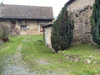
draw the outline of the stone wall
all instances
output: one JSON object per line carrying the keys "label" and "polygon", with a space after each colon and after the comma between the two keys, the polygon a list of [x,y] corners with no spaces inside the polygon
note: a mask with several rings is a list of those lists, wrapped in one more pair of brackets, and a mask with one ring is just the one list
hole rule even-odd
{"label": "stone wall", "polygon": [[[15,35],[19,34],[23,35],[30,34],[42,34],[42,32],[40,32],[40,24],[44,24],[44,25],[48,22],[50,21],[45,21],[31,20],[22,20],[24,21],[26,26],[26,30],[25,31],[23,30],[22,32],[21,27],[19,23],[18,19],[0,19],[0,24],[2,22],[3,23],[10,26],[11,27],[11,21],[15,21],[15,27],[12,29],[11,29],[10,33],[12,34],[10,35]],[[23,25],[22,23],[21,25]]]}
{"label": "stone wall", "polygon": [[[37,20],[26,20],[27,30],[25,31],[20,31],[20,34],[38,34],[39,32],[38,31],[38,27]],[[28,30],[28,28],[29,28],[29,29]]]}
{"label": "stone wall", "polygon": [[70,4],[69,4],[67,8],[70,12],[74,12],[84,8],[85,7],[89,5],[93,5],[93,4],[95,0],[76,0],[74,1]]}
{"label": "stone wall", "polygon": [[69,5],[68,6],[67,8],[70,14],[71,14],[74,21],[74,31],[73,42],[74,44],[87,43],[93,43],[91,33],[91,32],[90,17],[92,13],[93,4],[95,0],[76,0]]}
{"label": "stone wall", "polygon": [[72,18],[73,16],[74,22],[74,32],[73,43],[78,43],[76,44],[85,43],[92,43],[93,41],[92,40],[91,31],[90,18],[90,17],[92,13],[92,6],[89,6],[89,5],[85,7],[84,8],[77,11],[71,14],[73,14]]}
{"label": "stone wall", "polygon": [[51,33],[52,27],[50,26],[51,27],[46,27],[45,30],[45,37],[46,45],[52,46],[51,45]]}

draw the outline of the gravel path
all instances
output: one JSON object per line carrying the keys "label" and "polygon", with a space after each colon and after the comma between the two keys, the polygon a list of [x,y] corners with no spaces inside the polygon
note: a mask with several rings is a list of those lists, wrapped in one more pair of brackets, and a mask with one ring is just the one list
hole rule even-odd
{"label": "gravel path", "polygon": [[30,73],[30,71],[28,67],[24,65],[26,65],[26,64],[23,60],[22,62],[22,57],[21,52],[22,48],[21,50],[22,46],[20,44],[16,50],[16,54],[15,52],[14,56],[10,57],[5,61],[5,66],[4,64],[2,75],[35,75],[33,71],[33,73]]}

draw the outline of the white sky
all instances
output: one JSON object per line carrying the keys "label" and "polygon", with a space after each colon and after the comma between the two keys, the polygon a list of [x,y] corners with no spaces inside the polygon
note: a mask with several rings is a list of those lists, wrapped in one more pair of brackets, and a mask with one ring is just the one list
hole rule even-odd
{"label": "white sky", "polygon": [[61,10],[61,9],[68,0],[0,0],[1,3],[3,1],[4,4],[13,4],[22,5],[26,5],[39,6],[52,6],[53,8],[54,17],[57,17],[58,15]]}

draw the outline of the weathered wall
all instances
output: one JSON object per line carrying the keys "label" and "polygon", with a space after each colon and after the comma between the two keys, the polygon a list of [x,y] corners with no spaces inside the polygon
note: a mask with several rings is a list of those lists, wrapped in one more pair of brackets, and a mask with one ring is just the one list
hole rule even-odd
{"label": "weathered wall", "polygon": [[[16,21],[15,29],[12,30],[10,29],[10,33],[13,35],[16,35],[16,28],[18,33],[20,31],[20,27],[18,23],[18,20],[14,19],[14,21]],[[4,25],[8,25],[9,27],[10,28],[11,26],[11,20],[9,19],[0,19],[0,23],[4,23]]]}
{"label": "weathered wall", "polygon": [[10,25],[10,20],[8,19],[4,20],[0,20],[0,23],[3,23],[7,25]]}
{"label": "weathered wall", "polygon": [[[11,33],[12,35],[16,35],[16,33],[18,31],[20,34],[23,35],[23,34],[25,35],[25,34],[42,34],[42,32],[40,32],[40,24],[44,24],[45,25],[49,21],[25,20],[25,22],[26,24],[25,25],[27,26],[27,30],[26,31],[21,31],[21,28],[19,22],[18,22],[18,19],[12,19],[12,21],[15,21],[16,22],[15,29],[11,31]],[[11,25],[11,20],[10,19],[3,19],[0,22],[3,22],[5,24],[10,26]],[[16,31],[16,30],[18,30]]]}
{"label": "weathered wall", "polygon": [[[77,11],[73,13],[74,25],[74,32],[73,43],[91,43],[92,42],[91,29],[90,20],[90,16],[92,12],[92,9],[89,8],[92,8],[88,6],[83,9],[83,10]],[[85,9],[86,10],[84,10],[84,9]],[[81,11],[81,12],[80,13],[80,11]]]}
{"label": "weathered wall", "polygon": [[50,26],[51,27],[46,27],[45,30],[45,35],[46,39],[45,37],[46,45],[49,45],[50,47],[51,43],[51,31],[52,27]]}
{"label": "weathered wall", "polygon": [[87,43],[93,43],[91,33],[91,32],[90,17],[92,13],[92,9],[94,1],[95,0],[77,0],[73,2],[67,7],[67,8],[70,13],[71,14],[74,21],[74,31],[73,42],[74,44]]}
{"label": "weathered wall", "polygon": [[71,12],[77,11],[84,8],[85,7],[89,5],[93,5],[93,4],[95,0],[76,0],[73,2],[69,5],[68,5],[67,9]]}
{"label": "weathered wall", "polygon": [[21,31],[21,34],[42,34],[44,32],[40,32],[40,24],[46,25],[45,24],[49,22],[47,21],[43,21],[31,20],[26,20],[26,25],[29,27],[29,31],[27,28],[27,31]]}
{"label": "weathered wall", "polygon": [[28,34],[38,34],[38,25],[36,20],[27,20],[26,23],[27,21],[27,25],[29,25],[29,29]]}
{"label": "weathered wall", "polygon": [[21,34],[38,34],[38,25],[36,20],[26,20],[26,24],[29,28],[29,31],[27,27],[27,31],[21,31]]}
{"label": "weathered wall", "polygon": [[40,28],[41,26],[39,25],[43,24],[41,25],[45,25],[49,22],[52,22],[50,21],[38,21],[38,31],[39,33],[43,33],[44,32],[40,32]]}

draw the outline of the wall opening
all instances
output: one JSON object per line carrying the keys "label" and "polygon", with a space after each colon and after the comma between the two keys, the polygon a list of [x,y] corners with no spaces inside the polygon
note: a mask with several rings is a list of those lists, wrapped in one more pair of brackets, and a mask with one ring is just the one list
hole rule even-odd
{"label": "wall opening", "polygon": [[25,25],[20,25],[21,29],[21,31],[27,31],[27,26]]}
{"label": "wall opening", "polygon": [[13,20],[9,22],[11,23],[10,26],[10,30],[11,32],[15,29],[16,25],[16,21]]}
{"label": "wall opening", "polygon": [[79,17],[77,16],[79,15],[75,14],[76,17]]}

